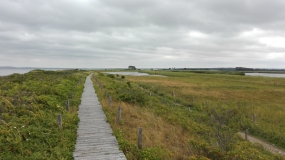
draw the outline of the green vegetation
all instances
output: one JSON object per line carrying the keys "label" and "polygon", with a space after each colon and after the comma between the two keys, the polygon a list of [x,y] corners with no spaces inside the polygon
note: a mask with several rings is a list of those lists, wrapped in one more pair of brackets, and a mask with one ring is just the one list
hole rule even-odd
{"label": "green vegetation", "polygon": [[[129,159],[283,159],[264,150],[258,145],[252,144],[241,139],[236,133],[249,128],[250,133],[258,137],[265,139],[274,144],[284,148],[282,140],[284,140],[284,128],[285,122],[281,120],[285,116],[284,105],[285,79],[260,77],[255,77],[239,76],[240,74],[221,74],[217,73],[213,74],[203,73],[160,71],[158,73],[169,77],[150,76],[146,77],[125,76],[125,79],[117,78],[111,78],[100,73],[95,76],[93,80],[100,100],[107,116],[107,120],[111,125],[118,140],[121,148]],[[143,127],[143,150],[137,150],[137,127]],[[122,122],[116,124],[117,107],[119,104],[122,108]],[[107,98],[103,96],[105,91],[107,95],[112,95],[115,101],[109,107]],[[102,91],[98,87],[95,78],[103,85]],[[257,115],[257,119],[254,124],[252,117],[253,113]],[[157,71],[151,71],[148,73],[157,73]]]}
{"label": "green vegetation", "polygon": [[[179,72],[178,73],[168,72],[162,72],[159,74],[170,76],[175,81],[187,86],[188,91],[185,89],[179,90],[182,88],[179,84],[174,84],[174,86],[169,87],[188,96],[192,95],[196,97],[197,104],[201,105],[207,101],[211,104],[233,104],[237,105],[243,114],[241,128],[241,130],[245,130],[245,128],[249,128],[250,134],[263,139],[275,145],[285,149],[285,142],[283,141],[285,138],[285,122],[281,120],[285,115],[285,109],[284,105],[285,97],[283,96],[285,92],[285,78],[257,77],[241,76],[219,75],[196,74]],[[257,115],[257,119],[256,123],[253,123],[253,117],[255,113]],[[180,78],[176,79],[178,75]]]}
{"label": "green vegetation", "polygon": [[[35,70],[25,74],[13,74],[9,76],[0,77],[0,108],[1,112],[0,117],[0,159],[72,159],[72,154],[75,145],[78,119],[77,114],[78,107],[83,89],[83,85],[87,72],[81,72],[77,70],[61,71],[49,71]],[[61,113],[63,121],[61,130],[57,123],[57,115]],[[70,102],[70,110],[66,111],[65,103],[68,98]]]}

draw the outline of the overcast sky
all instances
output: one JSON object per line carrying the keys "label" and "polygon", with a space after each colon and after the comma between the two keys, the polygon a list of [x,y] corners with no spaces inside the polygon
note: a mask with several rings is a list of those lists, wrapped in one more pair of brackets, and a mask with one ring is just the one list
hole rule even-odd
{"label": "overcast sky", "polygon": [[147,0],[0,0],[0,66],[35,67],[69,67],[84,68],[127,67],[134,64],[137,68],[144,68],[153,67],[157,68],[182,67],[235,67],[274,68],[285,68],[285,0],[279,0]]}

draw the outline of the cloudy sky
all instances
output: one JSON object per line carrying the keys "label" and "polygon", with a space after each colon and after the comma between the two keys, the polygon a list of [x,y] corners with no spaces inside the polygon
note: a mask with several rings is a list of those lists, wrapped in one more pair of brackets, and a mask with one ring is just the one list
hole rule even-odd
{"label": "cloudy sky", "polygon": [[234,67],[238,66],[260,68],[285,68],[285,0],[279,0],[146,0],[13,0],[1,0],[0,11],[0,66],[35,67],[86,67],[90,68],[123,67],[134,65],[139,68],[154,67],[158,68],[165,67]]}

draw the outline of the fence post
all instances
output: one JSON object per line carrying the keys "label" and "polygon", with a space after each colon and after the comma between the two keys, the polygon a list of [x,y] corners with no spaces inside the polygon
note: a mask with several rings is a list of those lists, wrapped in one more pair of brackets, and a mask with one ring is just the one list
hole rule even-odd
{"label": "fence post", "polygon": [[[6,103],[4,102],[2,102],[2,106],[0,108],[0,120],[2,118],[2,114],[4,111],[4,110]],[[10,112],[10,111],[9,110],[9,112]]]}
{"label": "fence post", "polygon": [[188,111],[191,111],[191,109],[192,108],[188,107]]}
{"label": "fence post", "polygon": [[152,95],[150,91],[149,95],[151,96]]}
{"label": "fence post", "polygon": [[0,107],[0,121],[2,117],[2,107]]}
{"label": "fence post", "polygon": [[72,92],[70,96],[72,100],[74,97],[74,92]]}
{"label": "fence post", "polygon": [[248,129],[246,129],[245,132],[245,140],[248,140]]}
{"label": "fence post", "polygon": [[108,99],[109,107],[111,105],[112,101],[112,96],[110,95]]}
{"label": "fence post", "polygon": [[142,129],[141,126],[138,130],[138,149],[142,149]]}
{"label": "fence post", "polygon": [[62,127],[62,118],[61,114],[58,114],[57,120],[60,130]]}
{"label": "fence post", "polygon": [[69,111],[70,103],[69,105],[69,100],[66,100],[66,110]]}
{"label": "fence post", "polygon": [[256,114],[253,114],[253,122],[256,123]]}
{"label": "fence post", "polygon": [[172,96],[175,97],[175,94],[173,90],[172,92]]}
{"label": "fence post", "polygon": [[117,123],[120,124],[121,116],[121,106],[119,106],[118,109],[118,113],[117,117],[118,115],[117,119]]}

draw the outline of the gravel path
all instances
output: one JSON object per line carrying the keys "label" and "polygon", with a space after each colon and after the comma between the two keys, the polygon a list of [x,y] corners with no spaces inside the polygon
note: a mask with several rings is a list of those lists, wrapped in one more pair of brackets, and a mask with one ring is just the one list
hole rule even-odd
{"label": "gravel path", "polygon": [[[275,146],[261,140],[256,138],[249,135],[247,137],[249,142],[250,141],[252,143],[257,143],[261,144],[264,148],[265,149],[275,154],[278,154],[282,156],[285,156],[285,151],[280,149]],[[243,138],[245,139],[245,134],[242,132],[237,133]]]}

